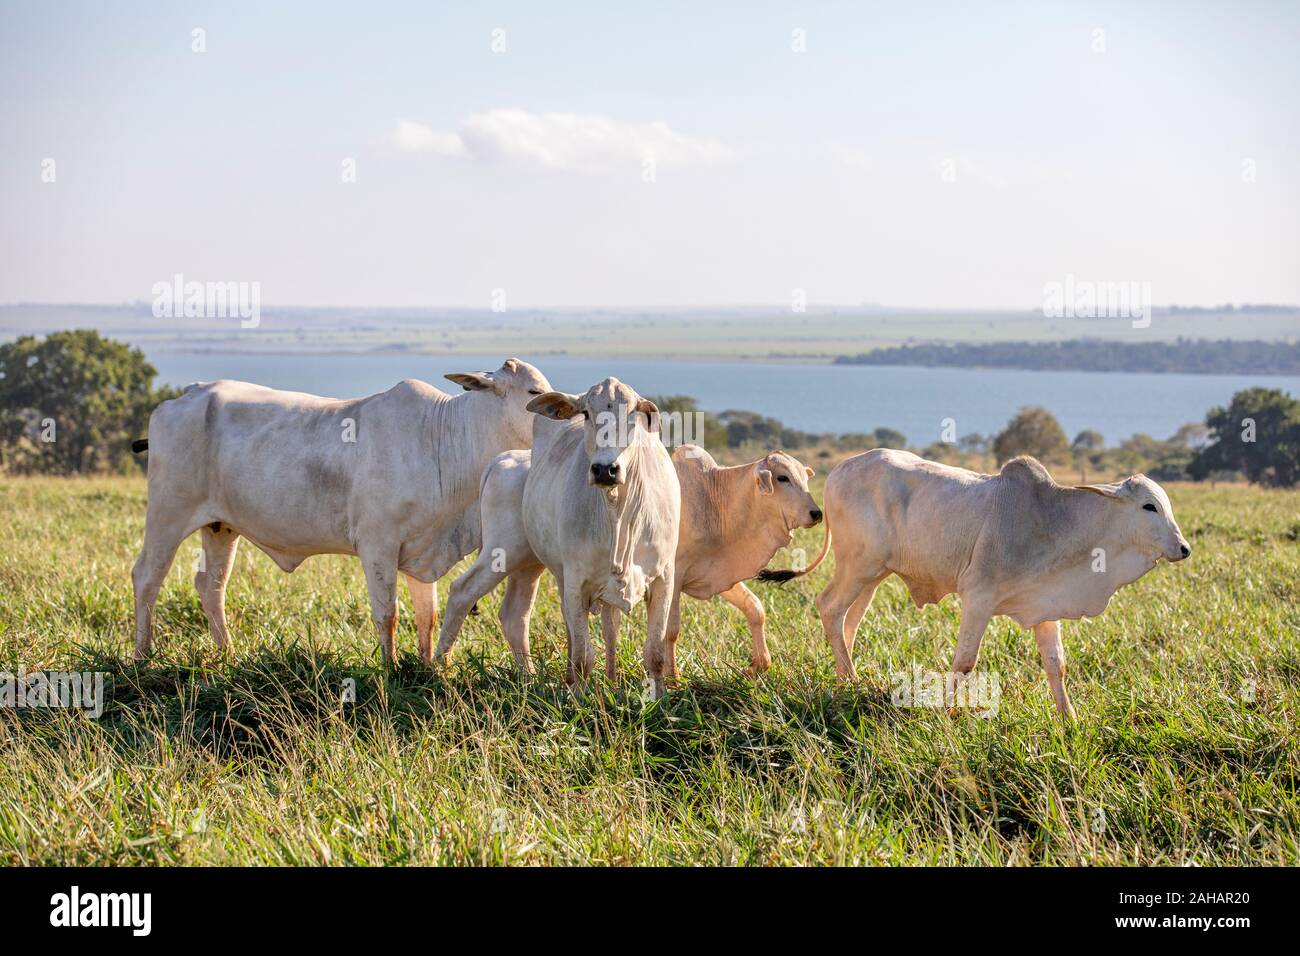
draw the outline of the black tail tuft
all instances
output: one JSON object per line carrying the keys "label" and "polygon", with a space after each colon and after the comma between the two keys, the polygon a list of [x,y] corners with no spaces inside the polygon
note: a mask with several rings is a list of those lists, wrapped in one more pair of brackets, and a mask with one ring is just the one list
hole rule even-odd
{"label": "black tail tuft", "polygon": [[149,443],[147,438],[145,439],[137,439],[131,443],[131,451],[136,454],[142,453],[148,449]]}
{"label": "black tail tuft", "polygon": [[757,574],[756,580],[764,582],[768,582],[781,583],[789,581],[799,575],[795,570],[780,570],[764,569]]}

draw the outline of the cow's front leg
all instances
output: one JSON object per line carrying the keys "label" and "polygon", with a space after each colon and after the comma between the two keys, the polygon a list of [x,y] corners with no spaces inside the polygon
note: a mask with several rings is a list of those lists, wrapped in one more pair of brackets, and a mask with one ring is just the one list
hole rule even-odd
{"label": "cow's front leg", "polygon": [[962,610],[956,651],[954,656],[946,690],[948,695],[949,713],[954,714],[959,702],[969,704],[969,696],[965,689],[967,678],[978,662],[980,646],[991,616],[989,605],[986,601],[969,595],[962,595]]}
{"label": "cow's front leg", "polygon": [[961,675],[966,675],[976,667],[981,643],[991,617],[989,610],[985,602],[975,598],[963,596],[961,617],[956,651],[952,662],[952,672]]}
{"label": "cow's front leg", "polygon": [[605,649],[605,667],[606,679],[612,683],[617,681],[617,644],[622,615],[618,608],[608,604],[603,604],[601,609],[602,621],[602,637]]}
{"label": "cow's front leg", "polygon": [[392,664],[396,657],[395,641],[397,617],[397,554],[376,550],[359,549],[358,556],[362,562],[369,592],[373,620],[379,636],[385,664]]}
{"label": "cow's front leg", "polygon": [[[564,584],[561,601],[568,639],[569,660],[565,682],[577,690],[583,687],[594,665],[595,654],[591,644],[588,621],[588,609],[581,593],[580,585]],[[579,579],[580,575],[572,575],[570,579]]]}
{"label": "cow's front leg", "polygon": [[1066,667],[1061,639],[1061,629],[1059,620],[1040,623],[1034,627],[1034,633],[1044,670],[1059,713],[1068,719],[1073,719],[1075,714],[1064,684],[1065,671]]}
{"label": "cow's front leg", "polygon": [[643,660],[652,695],[657,698],[663,694],[666,667],[665,640],[670,612],[672,568],[649,584],[647,594],[647,633],[643,653]]}
{"label": "cow's front leg", "polygon": [[432,658],[432,633],[437,624],[437,599],[436,582],[423,582],[408,574],[405,576],[416,622],[418,652],[422,661],[429,663]]}
{"label": "cow's front leg", "polygon": [[751,677],[757,677],[769,669],[772,663],[765,639],[765,612],[761,601],[741,582],[726,591],[721,592],[720,596],[741,611],[744,615],[750,630],[752,643],[751,666],[746,673]]}
{"label": "cow's front leg", "polygon": [[674,586],[665,630],[663,672],[665,678],[675,683],[679,677],[676,659],[676,648],[681,628],[680,608],[681,592]]}

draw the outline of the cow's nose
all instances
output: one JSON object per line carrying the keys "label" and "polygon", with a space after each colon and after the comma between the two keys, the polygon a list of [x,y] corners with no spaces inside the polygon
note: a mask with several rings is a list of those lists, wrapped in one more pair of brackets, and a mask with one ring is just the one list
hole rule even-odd
{"label": "cow's nose", "polygon": [[821,520],[823,516],[823,512],[819,509],[812,509],[810,512],[810,516],[813,521],[817,522]]}
{"label": "cow's nose", "polygon": [[619,466],[617,462],[607,465],[599,463],[593,463],[591,466],[591,471],[593,478],[593,482],[597,484],[608,485],[617,483],[617,478],[619,471]]}
{"label": "cow's nose", "polygon": [[1185,559],[1189,556],[1191,552],[1189,546],[1186,544],[1182,544],[1180,547],[1181,553],[1181,557]]}

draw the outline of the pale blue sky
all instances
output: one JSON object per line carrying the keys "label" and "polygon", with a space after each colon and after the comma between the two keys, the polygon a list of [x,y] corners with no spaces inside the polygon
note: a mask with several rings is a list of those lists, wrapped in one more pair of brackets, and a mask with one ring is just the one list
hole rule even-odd
{"label": "pale blue sky", "polygon": [[[506,289],[510,306],[788,303],[795,287],[817,303],[1036,308],[1044,285],[1072,273],[1082,279],[1150,282],[1155,302],[1300,301],[1300,4],[1292,3],[497,3],[0,3],[0,302],[149,300],[152,284],[181,271],[188,279],[261,282],[263,304],[488,306],[493,288]],[[193,28],[206,29],[206,53],[190,52]],[[344,159],[356,159],[356,183],[341,181]],[[655,155],[655,182],[643,182],[643,158]],[[793,30],[806,31],[806,53],[791,51]],[[41,182],[44,159],[55,159],[56,182]],[[495,28],[504,30],[506,52],[491,51]],[[1244,162],[1254,161],[1255,182],[1242,182]]]}

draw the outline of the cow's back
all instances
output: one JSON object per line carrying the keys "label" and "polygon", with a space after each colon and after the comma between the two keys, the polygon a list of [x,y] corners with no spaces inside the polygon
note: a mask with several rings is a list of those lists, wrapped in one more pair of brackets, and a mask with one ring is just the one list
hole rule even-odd
{"label": "cow's back", "polygon": [[908,452],[878,448],[842,462],[828,477],[825,490],[825,507],[839,556],[842,550],[855,554],[870,574],[894,572],[904,579],[918,604],[930,603],[955,590],[979,540],[990,494],[989,476],[924,460]]}
{"label": "cow's back", "polygon": [[715,460],[706,450],[693,445],[681,445],[672,452],[671,459],[679,482],[680,499],[679,539],[677,553],[679,560],[691,553],[705,551],[712,540],[721,537],[721,510],[712,489],[710,476],[719,470]]}

